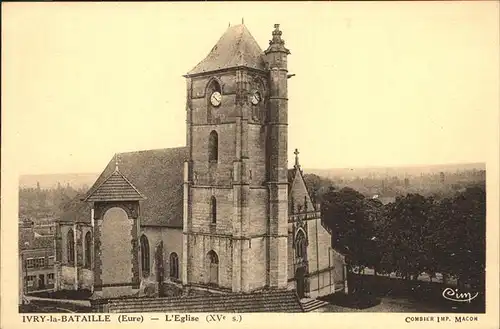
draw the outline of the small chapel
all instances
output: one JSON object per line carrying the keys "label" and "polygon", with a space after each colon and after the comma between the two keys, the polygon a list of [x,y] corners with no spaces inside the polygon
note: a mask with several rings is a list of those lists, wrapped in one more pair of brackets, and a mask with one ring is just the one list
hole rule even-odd
{"label": "small chapel", "polygon": [[288,73],[287,60],[290,52],[285,46],[279,24],[275,25],[267,49],[263,51],[244,24],[229,27],[203,60],[186,74],[186,147],[118,153],[111,159],[87,194],[72,201],[58,221],[56,233],[56,289],[89,289],[95,298],[108,298],[124,296],[156,296],[165,284],[184,290],[198,290],[216,294],[247,293],[274,290],[295,290],[299,297],[315,298],[347,289],[345,257],[332,248],[331,232],[321,220],[319,204],[314,204],[306,185],[296,149],[294,166],[288,167],[288,81],[293,75]]}

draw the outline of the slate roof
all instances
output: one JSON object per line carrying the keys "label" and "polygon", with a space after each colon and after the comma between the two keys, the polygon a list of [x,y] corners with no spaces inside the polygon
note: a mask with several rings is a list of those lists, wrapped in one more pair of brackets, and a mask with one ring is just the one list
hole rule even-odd
{"label": "slate roof", "polygon": [[145,199],[145,198],[129,180],[116,168],[114,172],[109,176],[86,197],[84,201],[90,202],[103,201],[137,201]]}
{"label": "slate roof", "polygon": [[293,313],[301,313],[303,310],[298,297],[295,291],[283,290],[271,290],[267,291],[246,294],[240,293],[235,293],[206,295],[198,295],[182,297],[154,298],[140,298],[118,299],[108,301],[109,313],[156,312],[189,313],[211,313],[215,312],[242,313],[270,312]]}
{"label": "slate roof", "polygon": [[293,169],[288,169],[288,177],[289,191],[291,188],[296,175],[296,168],[291,168]]}
{"label": "slate roof", "polygon": [[[141,225],[151,225],[175,227],[181,228],[183,223],[183,173],[184,161],[188,160],[188,150],[185,146],[176,148],[159,149],[122,153],[118,154],[119,162],[119,171],[146,199],[140,202],[140,211]],[[102,173],[86,195],[90,196],[115,172],[115,162],[113,157],[110,161]]]}
{"label": "slate roof", "polygon": [[216,70],[231,68],[242,66],[252,68],[263,70],[265,69],[265,65],[263,57],[263,51],[245,26],[244,24],[229,27],[209,53],[206,58],[193,68],[187,75],[193,75]]}

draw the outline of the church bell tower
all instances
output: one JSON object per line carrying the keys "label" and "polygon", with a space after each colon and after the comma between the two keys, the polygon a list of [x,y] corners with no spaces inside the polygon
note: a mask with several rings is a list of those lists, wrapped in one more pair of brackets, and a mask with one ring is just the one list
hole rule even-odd
{"label": "church bell tower", "polygon": [[290,53],[285,47],[277,23],[267,50],[263,51],[245,26],[241,25],[229,27],[206,57],[186,75],[187,87],[186,111],[188,160],[185,164],[184,179],[183,259],[182,283],[186,286],[232,292],[247,292],[265,289],[283,289],[287,287],[288,190],[287,169],[287,57]]}

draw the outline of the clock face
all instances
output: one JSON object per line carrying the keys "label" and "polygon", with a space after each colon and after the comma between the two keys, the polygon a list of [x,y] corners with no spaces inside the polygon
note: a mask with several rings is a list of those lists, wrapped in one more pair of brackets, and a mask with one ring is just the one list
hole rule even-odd
{"label": "clock face", "polygon": [[221,103],[222,96],[220,92],[216,91],[217,92],[212,93],[210,100],[212,105],[215,106],[219,106]]}
{"label": "clock face", "polygon": [[257,105],[261,100],[261,96],[259,92],[257,91],[256,91],[252,94],[251,98],[251,102],[253,105]]}

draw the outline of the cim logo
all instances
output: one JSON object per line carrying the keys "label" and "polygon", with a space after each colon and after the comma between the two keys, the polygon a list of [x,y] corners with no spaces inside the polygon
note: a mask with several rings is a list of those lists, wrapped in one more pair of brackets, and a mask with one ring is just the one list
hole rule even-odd
{"label": "cim logo", "polygon": [[460,302],[469,302],[469,303],[479,295],[478,291],[474,294],[473,294],[469,292],[459,292],[459,290],[457,289],[447,288],[443,291],[442,296],[446,299],[451,301]]}

